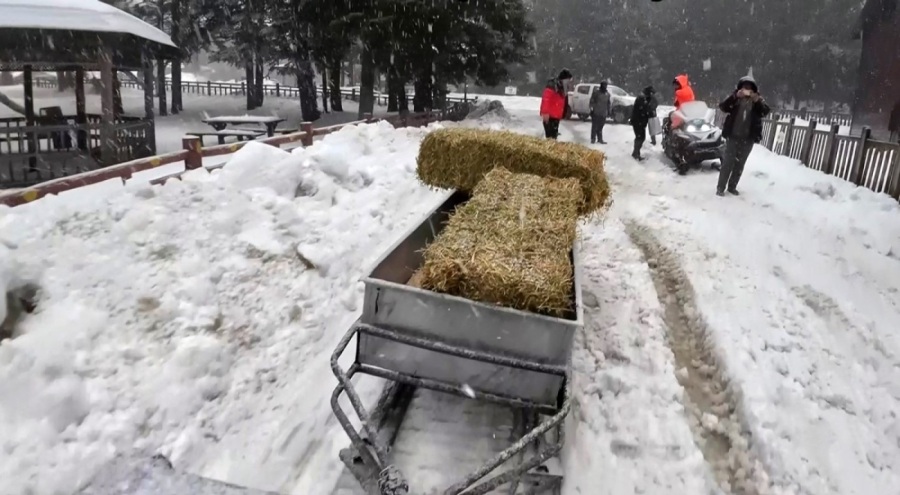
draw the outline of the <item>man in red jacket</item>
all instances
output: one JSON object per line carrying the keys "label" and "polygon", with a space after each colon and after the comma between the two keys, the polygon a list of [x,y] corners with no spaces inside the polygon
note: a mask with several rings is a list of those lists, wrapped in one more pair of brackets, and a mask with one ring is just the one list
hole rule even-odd
{"label": "man in red jacket", "polygon": [[559,132],[559,127],[560,121],[564,118],[568,104],[567,97],[567,93],[568,85],[572,78],[572,75],[569,70],[563,69],[557,78],[550,80],[544,90],[541,103],[540,112],[545,132],[545,137],[549,139],[557,139]]}
{"label": "man in red jacket", "polygon": [[675,77],[673,81],[673,86],[675,98],[675,108],[678,109],[684,103],[695,101],[695,96],[688,80],[688,76],[684,74]]}

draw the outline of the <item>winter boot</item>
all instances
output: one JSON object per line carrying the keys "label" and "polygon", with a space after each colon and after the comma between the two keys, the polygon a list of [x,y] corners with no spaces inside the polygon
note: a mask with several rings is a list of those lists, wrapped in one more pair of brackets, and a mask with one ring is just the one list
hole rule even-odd
{"label": "winter boot", "polygon": [[632,155],[633,158],[639,161],[640,161],[644,160],[640,153],[640,150],[642,146],[642,142],[640,141],[635,141],[634,148]]}

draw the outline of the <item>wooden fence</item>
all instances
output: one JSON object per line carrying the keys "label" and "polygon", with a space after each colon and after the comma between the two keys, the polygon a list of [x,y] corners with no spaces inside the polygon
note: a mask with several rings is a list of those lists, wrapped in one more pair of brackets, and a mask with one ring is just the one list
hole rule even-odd
{"label": "wooden fence", "polygon": [[[89,185],[117,178],[124,181],[131,178],[133,174],[166,165],[184,161],[185,169],[173,174],[152,180],[150,184],[163,184],[168,180],[180,178],[186,171],[203,168],[203,158],[232,154],[245,146],[250,141],[206,147],[202,147],[200,139],[195,137],[184,137],[182,150],[126,162],[100,169],[45,182],[23,189],[0,192],[0,204],[12,207],[31,202],[46,196]],[[299,132],[256,140],[275,147],[303,145],[311,146],[314,138],[335,132],[346,126],[386,121],[397,127],[421,127],[433,122],[444,120],[457,121],[464,119],[471,109],[470,104],[456,104],[445,110],[392,116],[378,119],[369,116],[363,120],[327,127],[313,129],[312,123],[302,123]],[[221,165],[206,167],[206,170],[213,170],[225,166]]]}
{"label": "wooden fence", "polygon": [[[849,125],[849,118],[846,122],[839,118],[831,119],[830,124],[822,124],[813,118],[807,125],[798,124],[796,115],[784,121],[779,113],[763,121],[763,136],[761,144],[775,153],[796,159],[808,167],[826,174],[832,175],[879,193],[885,193],[900,201],[900,145],[871,139],[870,127],[863,127],[860,137],[840,134],[840,127]],[[720,126],[725,117],[719,111],[716,119]]]}
{"label": "wooden fence", "polygon": [[[213,82],[181,81],[181,90],[183,94],[193,94],[205,96],[221,96],[246,95],[246,82]],[[300,91],[298,87],[276,83],[263,85],[263,93],[267,96],[294,98],[299,98]],[[355,88],[341,88],[342,99],[354,101],[359,101],[359,94]],[[38,87],[53,88],[57,87],[57,81],[50,79],[34,80],[34,85]],[[374,96],[376,104],[387,107],[388,101],[388,95],[375,90]],[[477,98],[461,97],[450,97],[445,97],[446,104],[463,103],[477,100]],[[120,79],[120,83],[123,88],[142,89],[138,82],[127,79]],[[166,90],[171,91],[172,81],[166,79]],[[322,87],[316,87],[317,94],[322,95]]]}

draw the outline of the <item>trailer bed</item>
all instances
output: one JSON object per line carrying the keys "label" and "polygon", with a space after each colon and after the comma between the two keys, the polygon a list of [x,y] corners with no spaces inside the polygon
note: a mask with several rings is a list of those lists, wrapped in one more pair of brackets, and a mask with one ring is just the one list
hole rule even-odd
{"label": "trailer bed", "polygon": [[[365,287],[362,316],[345,335],[332,356],[332,368],[339,382],[331,400],[333,411],[352,443],[340,456],[365,495],[448,494],[559,494],[563,477],[554,459],[561,448],[563,420],[571,408],[568,387],[572,343],[576,330],[583,325],[580,258],[577,244],[571,252],[574,271],[572,312],[561,318],[540,315],[425,290],[410,281],[423,263],[423,249],[441,233],[454,209],[468,199],[466,195],[455,192],[444,195],[441,204],[393,245],[363,280]],[[352,378],[360,372],[389,381],[376,405],[366,409],[353,387]],[[345,371],[338,363],[340,357],[355,340],[355,363]],[[357,427],[340,401],[345,394],[361,427]],[[336,493],[354,493],[346,477],[339,482]]]}

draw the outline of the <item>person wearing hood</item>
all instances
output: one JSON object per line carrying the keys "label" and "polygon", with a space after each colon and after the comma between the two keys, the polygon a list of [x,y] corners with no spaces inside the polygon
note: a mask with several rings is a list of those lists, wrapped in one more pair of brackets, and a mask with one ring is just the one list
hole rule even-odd
{"label": "person wearing hood", "polygon": [[559,127],[560,121],[564,118],[568,104],[567,99],[567,87],[572,78],[571,72],[567,69],[563,69],[557,78],[550,80],[544,90],[542,97],[540,109],[540,113],[543,123],[546,138],[551,139],[557,139],[559,134]]}
{"label": "person wearing hood", "polygon": [[640,151],[645,140],[647,128],[650,118],[655,116],[655,110],[651,110],[651,101],[655,92],[653,86],[646,86],[643,90],[641,95],[637,97],[634,103],[630,119],[630,124],[632,125],[635,136],[634,149],[631,156],[637,160],[643,160]]}
{"label": "person wearing hood", "polygon": [[725,149],[718,180],[716,194],[723,197],[725,190],[734,195],[739,194],[736,188],[747,160],[755,143],[761,142],[763,127],[762,119],[769,114],[770,109],[759,93],[757,84],[752,77],[747,76],[740,79],[737,85],[737,89],[720,104],[719,108],[726,116],[723,126],[722,135],[726,140]]}
{"label": "person wearing hood", "polygon": [[674,98],[675,98],[674,106],[677,110],[684,103],[695,101],[695,96],[686,74],[682,74],[675,77],[673,81]]}
{"label": "person wearing hood", "polygon": [[595,88],[590,98],[590,109],[592,122],[591,131],[591,143],[599,142],[601,144],[607,144],[603,139],[603,128],[611,110],[611,98],[608,89],[608,83],[604,81],[600,83],[599,88]]}

